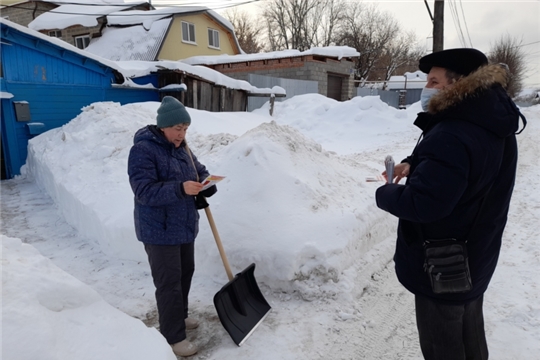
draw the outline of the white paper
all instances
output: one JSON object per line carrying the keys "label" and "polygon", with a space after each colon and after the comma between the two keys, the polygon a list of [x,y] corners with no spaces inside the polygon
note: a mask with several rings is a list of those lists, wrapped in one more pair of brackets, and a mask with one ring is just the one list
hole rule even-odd
{"label": "white paper", "polygon": [[202,182],[203,186],[202,190],[205,190],[214,185],[225,178],[225,176],[211,175],[210,175]]}

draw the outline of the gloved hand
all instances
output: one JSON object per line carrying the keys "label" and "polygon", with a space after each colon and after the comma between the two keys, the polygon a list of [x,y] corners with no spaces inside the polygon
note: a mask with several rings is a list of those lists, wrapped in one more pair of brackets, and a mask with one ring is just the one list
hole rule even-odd
{"label": "gloved hand", "polygon": [[199,194],[205,197],[210,197],[216,193],[217,192],[217,188],[216,185],[213,185],[207,189],[204,190],[199,192]]}
{"label": "gloved hand", "polygon": [[203,209],[209,206],[208,202],[206,201],[205,197],[199,194],[195,196],[195,205],[197,209]]}

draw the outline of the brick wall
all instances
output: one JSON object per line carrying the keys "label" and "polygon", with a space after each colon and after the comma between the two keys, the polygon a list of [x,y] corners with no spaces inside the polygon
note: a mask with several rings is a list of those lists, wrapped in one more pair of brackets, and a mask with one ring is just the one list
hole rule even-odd
{"label": "brick wall", "polygon": [[30,22],[31,22],[38,16],[59,6],[51,3],[43,2],[35,2],[32,1],[5,7],[0,10],[0,15],[5,18],[17,24],[27,27]]}
{"label": "brick wall", "polygon": [[[89,35],[90,39],[101,35],[101,29],[103,25],[105,18],[100,18],[102,19],[98,19],[98,25],[93,27],[74,26],[67,28],[61,30],[62,34],[61,39],[74,46],[75,46],[75,37],[85,35]],[[41,32],[47,35],[50,31],[46,30]]]}

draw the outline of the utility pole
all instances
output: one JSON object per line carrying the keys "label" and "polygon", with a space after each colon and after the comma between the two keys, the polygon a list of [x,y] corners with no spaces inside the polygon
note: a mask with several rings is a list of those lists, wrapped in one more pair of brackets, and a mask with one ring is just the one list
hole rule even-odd
{"label": "utility pole", "polygon": [[444,47],[444,0],[435,0],[434,8],[433,27],[433,52],[443,51]]}

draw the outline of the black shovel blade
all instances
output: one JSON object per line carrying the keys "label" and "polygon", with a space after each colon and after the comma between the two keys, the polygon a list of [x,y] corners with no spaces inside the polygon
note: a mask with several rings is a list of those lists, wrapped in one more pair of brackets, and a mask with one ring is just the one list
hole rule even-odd
{"label": "black shovel blade", "polygon": [[256,282],[254,275],[255,264],[253,263],[227,283],[214,297],[214,303],[218,315],[223,326],[237,345],[240,347],[256,328],[265,318],[271,308],[263,296]]}

